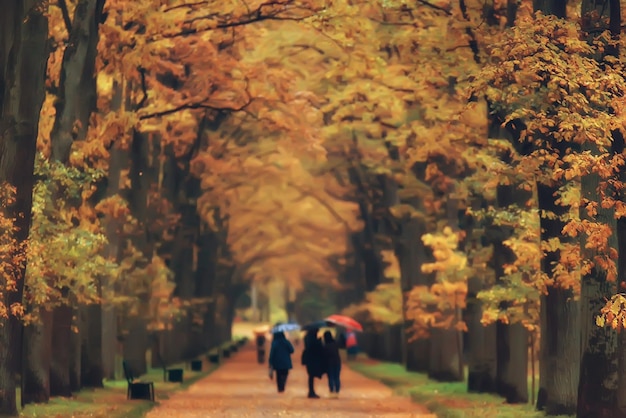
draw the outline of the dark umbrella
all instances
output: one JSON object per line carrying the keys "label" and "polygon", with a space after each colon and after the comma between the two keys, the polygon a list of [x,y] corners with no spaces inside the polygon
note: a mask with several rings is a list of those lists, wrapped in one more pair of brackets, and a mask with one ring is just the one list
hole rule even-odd
{"label": "dark umbrella", "polygon": [[301,330],[306,331],[308,331],[314,329],[319,329],[325,327],[332,326],[334,325],[324,320],[320,320],[322,321],[318,321],[311,323],[307,324],[301,327]]}

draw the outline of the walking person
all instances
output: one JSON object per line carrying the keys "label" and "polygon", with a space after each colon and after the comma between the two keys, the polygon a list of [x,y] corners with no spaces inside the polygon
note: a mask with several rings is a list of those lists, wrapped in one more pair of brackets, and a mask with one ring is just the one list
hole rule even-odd
{"label": "walking person", "polygon": [[284,392],[289,370],[292,369],[292,364],[291,355],[294,351],[293,345],[291,343],[285,336],[284,332],[278,332],[273,334],[273,339],[271,345],[269,357],[270,379],[272,376],[272,370],[275,371],[276,377],[277,390],[280,393]]}
{"label": "walking person", "polygon": [[314,378],[321,378],[326,371],[325,365],[324,348],[322,342],[317,336],[319,329],[310,329],[304,337],[304,350],[302,354],[302,364],[306,366],[308,377],[308,398],[317,399],[320,397],[315,393],[314,384]]}
{"label": "walking person", "polygon": [[346,336],[346,346],[347,356],[349,360],[355,360],[356,356],[359,351],[359,348],[357,339],[356,334],[354,330],[349,330]]}
{"label": "walking person", "polygon": [[332,333],[329,331],[325,331],[323,335],[324,343],[324,350],[326,362],[329,388],[332,397],[333,396],[338,397],[340,389],[341,358],[339,352],[339,344],[333,337]]}

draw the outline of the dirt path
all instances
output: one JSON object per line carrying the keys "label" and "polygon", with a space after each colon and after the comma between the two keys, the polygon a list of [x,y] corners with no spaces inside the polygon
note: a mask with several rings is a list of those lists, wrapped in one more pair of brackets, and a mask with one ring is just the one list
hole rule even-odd
{"label": "dirt path", "polygon": [[300,352],[296,352],[293,356],[294,367],[289,376],[285,393],[277,393],[275,382],[268,377],[267,366],[257,364],[254,348],[251,343],[230,359],[215,372],[191,386],[187,390],[176,393],[169,400],[164,400],[147,414],[147,418],[162,418],[183,417],[187,418],[224,417],[331,417],[351,418],[356,417],[406,418],[410,417],[437,418],[419,405],[411,403],[408,399],[394,396],[391,390],[380,383],[361,376],[344,365],[341,376],[342,388],[339,399],[330,398],[326,378],[316,381],[316,390],[322,399],[308,399],[305,369],[299,364]]}

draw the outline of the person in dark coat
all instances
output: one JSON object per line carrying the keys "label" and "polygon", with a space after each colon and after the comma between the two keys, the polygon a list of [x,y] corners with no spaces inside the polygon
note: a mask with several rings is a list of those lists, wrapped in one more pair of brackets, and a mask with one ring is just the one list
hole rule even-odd
{"label": "person in dark coat", "polygon": [[269,367],[274,370],[276,374],[276,379],[277,389],[279,393],[284,392],[289,370],[292,369],[292,364],[291,355],[294,351],[293,346],[289,340],[287,340],[283,332],[274,333],[270,350],[269,359]]}
{"label": "person in dark coat", "polygon": [[324,348],[321,340],[317,337],[318,329],[310,329],[304,337],[304,350],[302,354],[302,364],[306,366],[308,377],[308,398],[319,398],[314,389],[314,378],[321,378],[326,371],[325,366]]}
{"label": "person in dark coat", "polygon": [[333,337],[332,333],[330,331],[326,331],[323,336],[324,340],[324,351],[327,369],[328,382],[330,393],[338,395],[340,390],[340,383],[341,361],[338,344]]}
{"label": "person in dark coat", "polygon": [[265,337],[264,335],[259,333],[256,336],[257,360],[259,364],[263,364],[265,359]]}

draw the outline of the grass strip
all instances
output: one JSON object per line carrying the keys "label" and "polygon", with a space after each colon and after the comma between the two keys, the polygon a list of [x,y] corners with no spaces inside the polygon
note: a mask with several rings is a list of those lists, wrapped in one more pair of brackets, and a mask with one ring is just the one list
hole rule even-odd
{"label": "grass strip", "polygon": [[491,418],[513,418],[524,417],[533,418],[546,417],[543,413],[535,410],[530,404],[512,405],[505,403],[504,399],[495,395],[479,393],[467,393],[467,382],[439,382],[428,378],[427,374],[406,371],[403,365],[395,363],[376,361],[360,355],[357,360],[347,363],[351,369],[365,376],[381,382],[392,389],[401,396],[409,396],[415,402],[424,406],[440,418],[468,418],[472,417]]}

